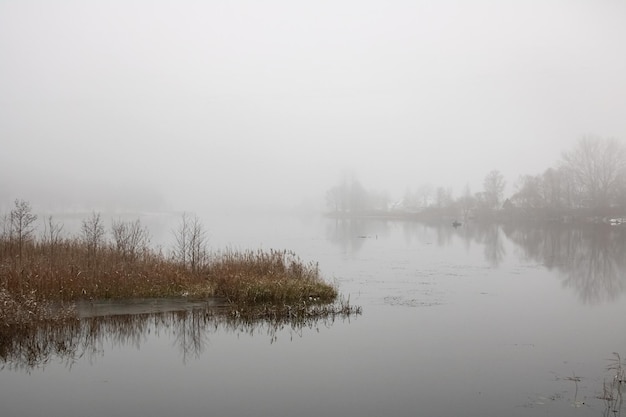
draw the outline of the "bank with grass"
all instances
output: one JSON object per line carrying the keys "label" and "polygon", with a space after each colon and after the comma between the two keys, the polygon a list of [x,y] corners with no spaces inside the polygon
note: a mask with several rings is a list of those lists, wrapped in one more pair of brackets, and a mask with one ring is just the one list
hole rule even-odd
{"label": "bank with grass", "polygon": [[[83,223],[83,234],[75,237],[62,237],[56,231],[62,230],[50,220],[45,233],[39,237],[35,236],[32,224],[37,217],[30,214],[30,207],[16,200],[16,207],[5,219],[0,239],[0,326],[25,326],[48,320],[66,320],[72,316],[73,305],[80,301],[181,297],[194,300],[216,298],[222,299],[238,314],[245,311],[252,316],[262,316],[271,310],[275,314],[291,314],[299,310],[304,314],[314,305],[332,305],[338,298],[337,288],[322,278],[317,264],[305,262],[289,250],[225,251],[209,253],[204,246],[197,220],[189,222],[185,217],[176,237],[178,246],[167,254],[149,247],[146,230],[137,222],[113,223],[112,240],[104,239],[104,228],[99,216],[95,214]],[[345,301],[328,313],[347,308]]]}

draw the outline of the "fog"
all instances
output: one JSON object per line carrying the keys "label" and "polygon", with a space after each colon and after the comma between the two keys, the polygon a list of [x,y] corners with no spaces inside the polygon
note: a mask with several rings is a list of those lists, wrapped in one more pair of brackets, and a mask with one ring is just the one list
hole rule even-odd
{"label": "fog", "polygon": [[367,189],[388,190],[392,199],[423,183],[452,188],[458,196],[466,185],[479,192],[485,174],[496,168],[507,178],[507,195],[520,174],[538,174],[558,162],[560,155],[585,134],[626,139],[626,24],[626,3],[620,0],[462,1],[176,1],[0,1],[0,199],[3,205],[19,197],[41,205],[87,207],[112,199],[120,204],[138,200],[146,207],[188,210],[215,208],[290,208],[304,203],[323,208],[325,191],[347,175],[355,175]]}

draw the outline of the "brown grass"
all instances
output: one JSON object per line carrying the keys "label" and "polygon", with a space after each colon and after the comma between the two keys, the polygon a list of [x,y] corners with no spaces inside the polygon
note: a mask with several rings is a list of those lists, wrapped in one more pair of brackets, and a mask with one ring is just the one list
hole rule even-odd
{"label": "brown grass", "polygon": [[337,296],[336,288],[323,281],[316,264],[306,264],[290,251],[231,251],[210,255],[202,268],[192,268],[176,259],[145,247],[131,256],[112,243],[103,242],[95,248],[82,238],[48,239],[33,239],[17,242],[5,234],[0,236],[0,294],[5,302],[0,302],[0,324],[23,322],[28,323],[30,319],[26,311],[34,312],[30,318],[53,317],[51,306],[80,300],[119,299],[183,296],[202,298],[214,296],[223,297],[235,306],[290,305],[307,305],[333,302]]}
{"label": "brown grass", "polygon": [[75,309],[70,305],[56,304],[44,301],[40,301],[35,298],[34,293],[18,295],[11,294],[5,289],[0,289],[0,323],[4,328],[9,327],[15,330],[21,327],[28,327],[38,323],[47,322],[63,322],[75,318]]}
{"label": "brown grass", "polygon": [[24,245],[22,257],[15,257],[11,242],[0,239],[0,287],[12,294],[22,295],[28,293],[33,294],[37,300],[60,301],[73,301],[81,299],[156,297],[179,295],[183,292],[193,289],[194,293],[211,294],[210,285],[198,286],[203,280],[198,275],[189,273],[185,268],[159,254],[146,249],[136,258],[128,259],[110,245],[103,246],[94,251],[78,239],[66,239],[53,244],[42,242],[29,242]]}
{"label": "brown grass", "polygon": [[320,276],[317,264],[304,264],[293,252],[272,250],[268,252],[260,251],[236,252],[228,251],[215,257],[207,269],[207,277],[210,282],[214,283],[216,295],[224,297],[230,302],[242,305],[256,305],[260,304],[283,305],[305,302],[316,303],[330,303],[337,297],[337,290],[323,281]]}

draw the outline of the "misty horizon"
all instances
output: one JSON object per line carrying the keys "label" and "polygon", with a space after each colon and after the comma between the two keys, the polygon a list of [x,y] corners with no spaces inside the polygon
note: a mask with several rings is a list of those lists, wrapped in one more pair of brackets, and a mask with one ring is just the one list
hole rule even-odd
{"label": "misty horizon", "polygon": [[3,203],[9,206],[15,198],[87,205],[99,194],[101,200],[140,201],[177,210],[195,210],[210,207],[294,207],[306,202],[324,207],[324,192],[347,175],[354,175],[368,189],[388,191],[392,200],[423,184],[451,188],[458,197],[466,185],[479,192],[485,175],[495,169],[505,176],[509,196],[519,175],[538,175],[555,164],[584,135],[626,139],[626,59],[621,41],[626,38],[626,3],[556,0],[544,2],[507,3],[446,1],[442,2],[355,2],[299,4],[284,1],[212,3],[180,2],[173,4],[141,1],[100,3],[48,2],[6,2],[0,5],[0,50],[4,64],[0,69],[0,181]]}

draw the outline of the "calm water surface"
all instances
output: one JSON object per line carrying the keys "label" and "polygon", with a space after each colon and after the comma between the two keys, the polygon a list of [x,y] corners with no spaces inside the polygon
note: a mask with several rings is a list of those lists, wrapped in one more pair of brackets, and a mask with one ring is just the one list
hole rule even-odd
{"label": "calm water surface", "polygon": [[[362,316],[309,323],[303,326],[250,325],[211,319],[198,310],[171,312],[158,316],[136,315],[86,320],[56,338],[71,340],[72,355],[44,351],[39,362],[30,361],[19,351],[0,364],[0,416],[361,416],[590,416],[615,415],[599,397],[612,374],[606,368],[614,351],[626,356],[626,335],[624,331],[626,272],[626,230],[611,226],[532,228],[465,225],[461,227],[385,221],[340,221],[315,217],[268,217],[259,218],[205,218],[213,249],[291,249],[307,261],[317,261],[326,279],[335,281],[343,295],[364,308]],[[171,230],[173,218],[163,220],[162,230]]]}

